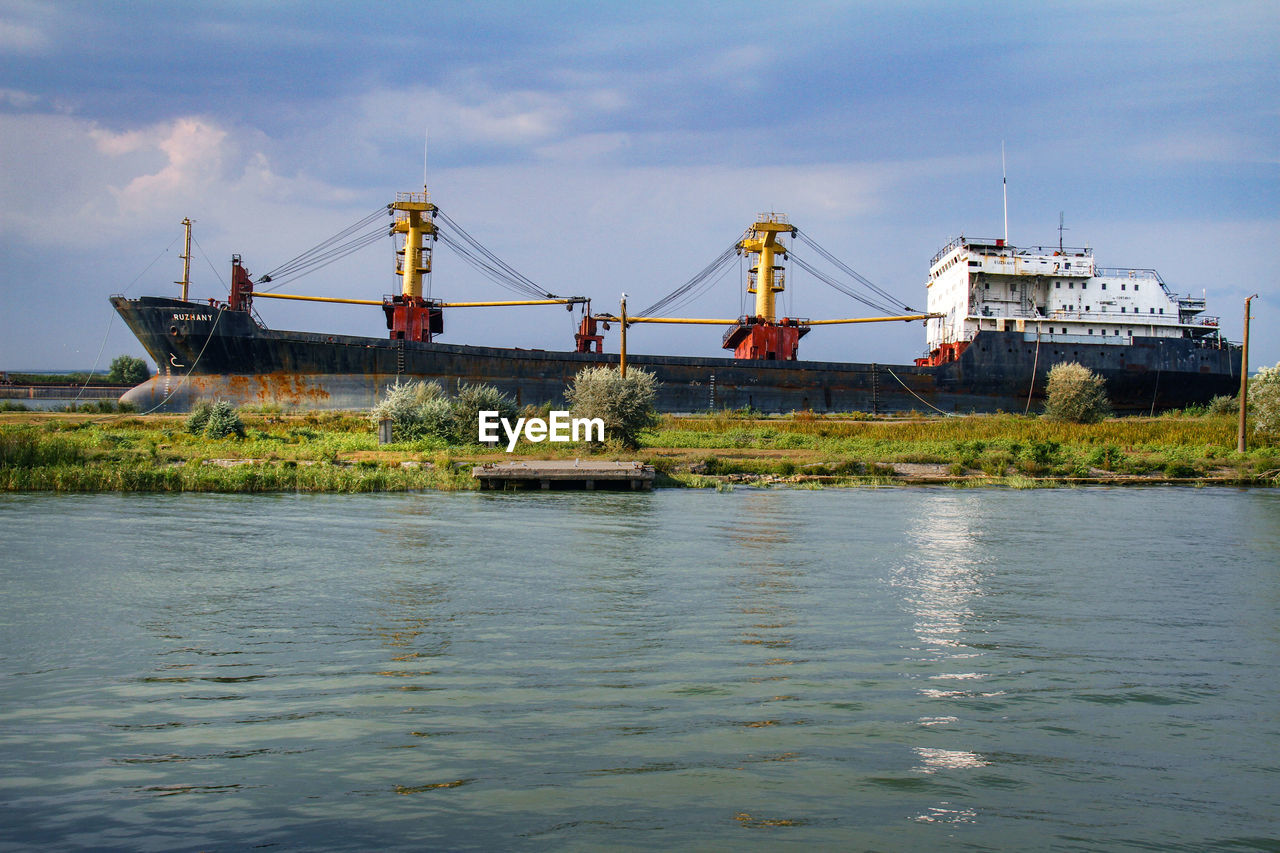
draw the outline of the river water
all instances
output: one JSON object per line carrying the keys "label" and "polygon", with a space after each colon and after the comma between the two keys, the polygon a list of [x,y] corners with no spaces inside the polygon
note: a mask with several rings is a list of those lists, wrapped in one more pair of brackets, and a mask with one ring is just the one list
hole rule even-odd
{"label": "river water", "polygon": [[1201,488],[1011,490],[873,489],[335,496],[7,495],[0,506],[0,849],[569,850],[615,849],[1074,850],[1280,849],[1280,491]]}

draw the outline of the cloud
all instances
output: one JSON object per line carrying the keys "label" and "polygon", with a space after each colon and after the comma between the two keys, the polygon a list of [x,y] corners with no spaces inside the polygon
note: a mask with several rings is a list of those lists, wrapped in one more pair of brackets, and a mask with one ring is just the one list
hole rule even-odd
{"label": "cloud", "polygon": [[49,223],[75,223],[82,245],[101,246],[169,228],[186,216],[203,219],[208,227],[259,235],[272,230],[284,236],[296,233],[285,208],[302,209],[299,219],[307,225],[296,239],[315,241],[330,226],[340,227],[350,210],[362,210],[356,195],[301,174],[285,175],[274,169],[267,151],[271,141],[248,129],[230,127],[207,117],[187,116],[140,127],[113,130],[70,116],[0,114],[0,159],[15,166],[0,171],[0,194],[7,202],[0,210],[0,236],[9,236],[26,245],[45,247],[63,243],[67,238]]}
{"label": "cloud", "polygon": [[1245,134],[1220,130],[1218,131],[1186,132],[1149,139],[1134,146],[1132,150],[1134,157],[1164,163],[1209,163],[1280,162],[1272,146]]}
{"label": "cloud", "polygon": [[28,92],[16,89],[0,88],[0,103],[6,104],[12,107],[20,109],[26,109],[36,104],[39,100],[39,96]]}
{"label": "cloud", "polygon": [[49,46],[49,40],[46,34],[35,26],[8,20],[0,20],[0,53],[19,54],[33,54],[42,52]]}
{"label": "cloud", "polygon": [[227,131],[206,120],[195,118],[180,119],[144,130],[115,134],[95,128],[90,132],[100,151],[109,156],[118,156],[141,150],[156,150],[167,158],[167,164],[157,172],[137,176],[122,188],[110,188],[122,211],[133,213],[154,205],[164,205],[176,197],[189,197],[208,189],[214,182],[223,178],[223,163],[230,153],[227,144]]}
{"label": "cloud", "polygon": [[[552,93],[528,91],[495,92],[481,89],[462,96],[426,87],[371,91],[359,97],[357,110],[361,118],[355,123],[368,136],[398,139],[415,135],[423,128],[430,128],[431,134],[460,145],[473,144],[516,146],[539,143],[555,137],[562,132],[572,112],[566,100]],[[344,127],[350,119],[343,118]]]}

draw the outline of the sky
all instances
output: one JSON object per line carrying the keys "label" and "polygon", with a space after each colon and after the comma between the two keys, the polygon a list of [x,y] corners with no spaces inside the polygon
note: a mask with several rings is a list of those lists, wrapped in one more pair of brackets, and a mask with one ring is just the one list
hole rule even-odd
{"label": "sky", "polygon": [[[1155,268],[1174,293],[1204,296],[1230,339],[1241,340],[1245,297],[1254,299],[1250,363],[1280,364],[1280,291],[1273,252],[1280,243],[1280,4],[1273,2],[652,2],[420,2],[401,5],[342,2],[0,2],[0,371],[104,369],[117,354],[146,355],[109,306],[108,295],[178,295],[183,217],[194,220],[192,296],[225,299],[233,253],[256,275],[277,267],[426,181],[433,202],[492,252],[550,293],[591,297],[596,311],[615,311],[624,291],[631,311],[657,301],[715,259],[763,211],[780,212],[833,255],[907,305],[923,308],[929,259],[954,236],[1003,237],[1002,157],[1008,181],[1008,237],[1016,245],[1057,245],[1092,246],[1099,266]],[[561,308],[450,309],[441,342],[570,350],[575,318]],[[905,363],[924,352],[922,322],[817,327],[801,343],[801,358]],[[291,293],[375,300],[398,289],[389,238],[288,285]],[[273,328],[384,336],[380,308],[258,300],[258,313]],[[791,269],[782,311],[812,319],[869,315],[868,309],[800,270]],[[631,352],[721,356],[719,328],[637,326],[628,335]],[[430,294],[453,300],[515,299],[437,244]],[[741,269],[735,269],[681,314],[729,318],[741,313]],[[619,348],[615,325],[605,349]]]}

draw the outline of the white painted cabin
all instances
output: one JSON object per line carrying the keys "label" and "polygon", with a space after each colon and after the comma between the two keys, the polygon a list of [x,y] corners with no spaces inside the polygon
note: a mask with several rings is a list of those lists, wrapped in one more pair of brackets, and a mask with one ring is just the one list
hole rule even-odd
{"label": "white painted cabin", "polygon": [[1217,334],[1218,318],[1202,316],[1206,300],[1173,294],[1154,269],[1097,268],[1091,248],[1014,247],[999,239],[958,238],[952,241],[932,259],[928,277],[928,311],[945,315],[927,322],[927,338],[930,355],[936,360],[940,353],[952,353],[941,360],[953,359],[981,330],[1018,331],[1045,341],[1129,345],[1134,337],[1183,338]]}

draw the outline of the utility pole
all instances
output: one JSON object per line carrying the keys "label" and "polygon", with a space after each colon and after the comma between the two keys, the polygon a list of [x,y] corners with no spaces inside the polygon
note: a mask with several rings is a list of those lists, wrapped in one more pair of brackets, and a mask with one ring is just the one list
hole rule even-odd
{"label": "utility pole", "polygon": [[1246,298],[1245,303],[1242,349],[1241,378],[1239,397],[1239,411],[1237,451],[1243,454],[1246,450],[1246,426],[1249,359],[1250,304],[1252,299],[1257,297],[1257,293]]}

